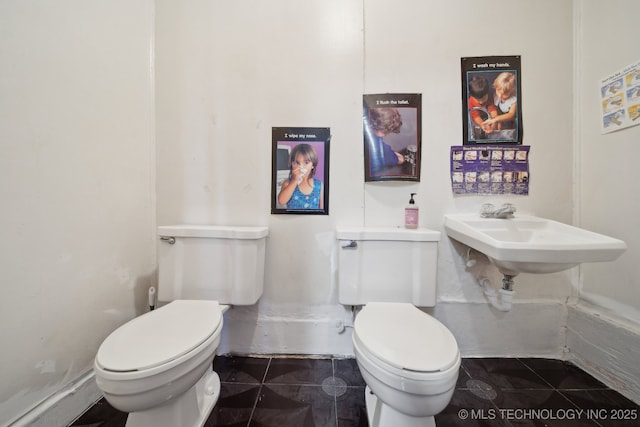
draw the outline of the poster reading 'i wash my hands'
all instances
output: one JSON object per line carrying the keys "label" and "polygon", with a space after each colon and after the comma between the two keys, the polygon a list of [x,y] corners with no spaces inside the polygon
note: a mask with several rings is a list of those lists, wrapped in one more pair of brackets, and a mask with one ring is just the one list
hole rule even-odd
{"label": "poster reading 'i wash my hands'", "polygon": [[484,144],[523,144],[523,133],[521,99],[522,95],[521,86],[522,77],[520,56],[487,56],[483,57],[469,57],[461,58],[461,69],[463,98],[462,102],[463,140],[463,145]]}

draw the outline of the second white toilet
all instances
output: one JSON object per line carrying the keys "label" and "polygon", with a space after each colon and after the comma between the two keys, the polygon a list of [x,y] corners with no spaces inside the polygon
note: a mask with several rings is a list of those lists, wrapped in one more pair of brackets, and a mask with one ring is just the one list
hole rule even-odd
{"label": "second white toilet", "polygon": [[353,344],[356,360],[366,384],[365,400],[370,427],[416,427],[435,426],[435,416],[449,404],[455,388],[461,361],[458,345],[452,333],[439,321],[416,307],[431,307],[435,305],[436,289],[437,250],[440,232],[423,229],[412,230],[396,228],[339,228],[336,233],[338,245],[338,286],[340,303],[355,306],[364,305],[354,321]]}

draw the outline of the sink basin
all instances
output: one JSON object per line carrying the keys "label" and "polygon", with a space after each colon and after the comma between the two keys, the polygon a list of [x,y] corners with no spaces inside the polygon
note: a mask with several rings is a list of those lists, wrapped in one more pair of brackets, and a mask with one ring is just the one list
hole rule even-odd
{"label": "sink basin", "polygon": [[612,261],[618,258],[626,249],[626,244],[621,240],[555,221],[539,217],[522,215],[507,219],[483,218],[476,214],[447,214],[444,223],[447,234],[454,239],[486,255],[498,268],[503,274],[514,275],[521,273],[551,273],[565,270],[582,263]]}

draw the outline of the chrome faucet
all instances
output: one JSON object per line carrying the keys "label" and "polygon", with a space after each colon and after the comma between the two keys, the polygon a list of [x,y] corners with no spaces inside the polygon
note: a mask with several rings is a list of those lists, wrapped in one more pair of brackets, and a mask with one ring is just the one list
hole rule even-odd
{"label": "chrome faucet", "polygon": [[486,218],[497,218],[501,219],[512,218],[516,211],[516,206],[510,203],[504,203],[501,207],[496,209],[493,204],[487,203],[481,206],[481,217]]}

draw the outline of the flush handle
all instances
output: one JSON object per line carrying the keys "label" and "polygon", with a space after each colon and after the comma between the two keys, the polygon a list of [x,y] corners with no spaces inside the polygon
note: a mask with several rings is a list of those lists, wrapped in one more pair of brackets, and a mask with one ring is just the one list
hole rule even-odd
{"label": "flush handle", "polygon": [[344,245],[342,245],[342,249],[357,249],[358,245],[356,241],[355,240],[351,240],[350,242]]}
{"label": "flush handle", "polygon": [[167,242],[172,245],[175,244],[175,239],[174,237],[166,236],[160,236],[160,239]]}

